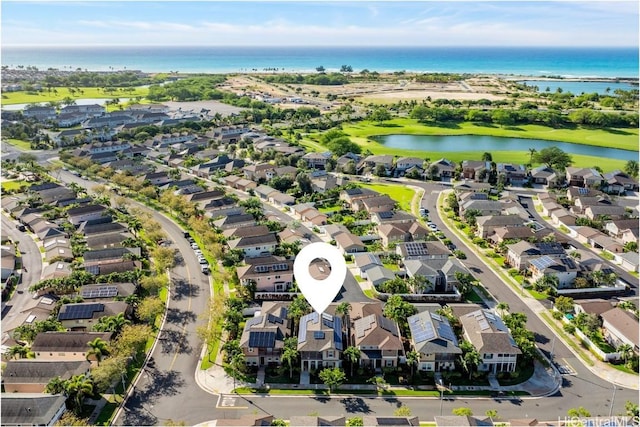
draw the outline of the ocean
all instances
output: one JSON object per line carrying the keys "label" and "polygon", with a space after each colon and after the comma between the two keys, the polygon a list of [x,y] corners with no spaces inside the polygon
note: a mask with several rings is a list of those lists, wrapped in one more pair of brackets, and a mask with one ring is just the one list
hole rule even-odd
{"label": "ocean", "polygon": [[619,77],[638,78],[639,61],[637,48],[565,48],[543,47],[536,48],[478,47],[228,47],[134,47],[2,47],[1,64],[10,68],[21,66],[34,66],[40,69],[55,68],[62,70],[88,69],[94,71],[103,71],[128,69],[149,72],[227,73],[234,72],[315,72],[316,67],[322,66],[328,71],[337,71],[344,65],[350,65],[356,73],[365,69],[380,72],[403,71],[412,72],[436,72],[479,73],[538,77],[543,76],[553,76],[590,78],[614,78]]}

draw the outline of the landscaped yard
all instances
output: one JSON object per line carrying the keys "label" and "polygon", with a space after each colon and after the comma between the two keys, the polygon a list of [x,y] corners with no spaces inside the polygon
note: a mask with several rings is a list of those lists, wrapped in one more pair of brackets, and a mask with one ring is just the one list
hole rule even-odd
{"label": "landscaped yard", "polygon": [[387,195],[399,204],[401,210],[411,213],[411,202],[415,194],[414,190],[405,187],[401,185],[375,184],[361,184],[361,186]]}
{"label": "landscaped yard", "polygon": [[17,147],[23,150],[31,150],[31,146],[30,142],[18,139],[8,139],[8,143]]}
{"label": "landscaped yard", "polygon": [[27,182],[22,180],[18,180],[16,181],[3,181],[1,184],[2,192],[4,192],[16,190],[20,190],[20,187],[27,184]]}

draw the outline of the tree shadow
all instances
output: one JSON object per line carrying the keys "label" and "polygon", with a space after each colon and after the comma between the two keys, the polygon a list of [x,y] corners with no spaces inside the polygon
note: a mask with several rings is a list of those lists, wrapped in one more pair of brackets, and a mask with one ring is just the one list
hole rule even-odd
{"label": "tree shadow", "polygon": [[449,129],[459,129],[461,128],[459,124],[458,123],[448,122],[429,122],[428,125],[434,127],[444,128]]}
{"label": "tree shadow", "polygon": [[496,124],[485,122],[473,122],[474,125],[480,127],[493,128],[497,128],[498,126],[494,125]]}
{"label": "tree shadow", "polygon": [[609,133],[619,135],[631,135],[631,133],[630,132],[618,129],[610,128],[604,128],[603,130]]}
{"label": "tree shadow", "polygon": [[368,414],[372,412],[369,405],[361,398],[352,397],[346,398],[339,400],[344,405],[346,413],[361,413]]}
{"label": "tree shadow", "polygon": [[505,126],[504,129],[506,130],[521,131],[525,130],[523,128],[515,126]]}
{"label": "tree shadow", "polygon": [[161,345],[161,349],[162,353],[168,354],[178,352],[187,354],[191,354],[193,350],[189,344],[186,339],[186,335],[180,331],[170,330],[163,330],[159,338],[158,339]]}
{"label": "tree shadow", "polygon": [[377,127],[391,128],[395,128],[402,127],[402,126],[397,124],[391,123],[378,123],[373,125]]}
{"label": "tree shadow", "polygon": [[193,297],[197,297],[199,293],[199,287],[195,286],[191,286],[187,281],[183,280],[174,280],[172,288],[172,299],[176,301],[180,301],[184,298],[191,296]]}
{"label": "tree shadow", "polygon": [[156,425],[159,421],[157,417],[150,412],[148,408],[155,403],[159,397],[170,396],[174,396],[178,394],[180,388],[184,386],[185,382],[178,371],[173,370],[166,372],[161,372],[157,371],[152,375],[153,381],[149,382],[144,390],[136,389],[127,401],[125,408],[124,425],[136,425],[141,426],[152,425]]}
{"label": "tree shadow", "polygon": [[169,308],[167,311],[167,321],[171,323],[183,325],[187,323],[194,322],[197,320],[197,315],[192,311],[187,311],[181,310],[174,308]]}
{"label": "tree shadow", "polygon": [[535,332],[534,333],[534,337],[535,341],[539,343],[544,344],[548,343],[551,340],[545,336],[539,333]]}

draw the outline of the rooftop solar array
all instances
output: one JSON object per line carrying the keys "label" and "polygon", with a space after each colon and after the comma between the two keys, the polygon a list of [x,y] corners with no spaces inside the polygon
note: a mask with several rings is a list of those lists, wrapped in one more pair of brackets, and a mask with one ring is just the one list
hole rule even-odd
{"label": "rooftop solar array", "polygon": [[250,332],[249,339],[249,347],[260,348],[274,348],[275,344],[276,337],[276,333],[271,331],[257,331],[253,332]]}
{"label": "rooftop solar array", "polygon": [[391,320],[387,318],[382,316],[378,316],[378,320],[380,327],[385,330],[394,334],[396,333],[397,329],[395,323]]}
{"label": "rooftop solar array", "polygon": [[61,310],[58,316],[58,320],[88,319],[92,318],[95,312],[100,312],[104,311],[104,304],[98,303],[94,303],[92,304],[76,304],[64,305]]}
{"label": "rooftop solar array", "polygon": [[97,288],[87,289],[81,289],[81,296],[88,299],[91,298],[107,298],[114,297],[118,295],[118,290],[116,286],[101,286]]}
{"label": "rooftop solar array", "polygon": [[321,340],[325,338],[325,333],[322,331],[314,331],[313,335],[314,339],[319,340]]}
{"label": "rooftop solar array", "polygon": [[274,323],[283,324],[283,319],[272,314],[268,314],[268,320],[270,323]]}
{"label": "rooftop solar array", "polygon": [[389,211],[384,211],[382,212],[378,212],[378,216],[382,219],[389,219],[393,217],[394,216],[393,212]]}
{"label": "rooftop solar array", "polygon": [[412,334],[413,338],[415,342],[422,342],[431,340],[435,338],[436,334],[431,320],[426,320],[419,316],[415,316],[417,317],[412,318],[409,324]]}
{"label": "rooftop solar array", "polygon": [[541,271],[557,263],[556,262],[556,261],[548,256],[543,256],[538,258],[530,260],[530,262],[536,269]]}
{"label": "rooftop solar array", "polygon": [[423,242],[409,242],[404,244],[408,255],[410,256],[414,256],[427,255],[428,251],[425,243]]}
{"label": "rooftop solar array", "polygon": [[578,193],[581,195],[585,195],[589,194],[589,190],[588,188],[584,188],[580,187],[582,188],[578,188]]}

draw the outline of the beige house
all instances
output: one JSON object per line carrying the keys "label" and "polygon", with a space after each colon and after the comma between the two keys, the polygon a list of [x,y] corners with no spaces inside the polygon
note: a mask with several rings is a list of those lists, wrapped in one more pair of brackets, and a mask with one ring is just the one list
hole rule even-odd
{"label": "beige house", "polygon": [[35,353],[36,360],[61,361],[85,361],[87,353],[90,349],[87,343],[97,338],[99,338],[105,341],[110,341],[112,333],[108,332],[50,332],[38,333],[30,349]]}
{"label": "beige house", "polygon": [[290,320],[287,316],[288,303],[276,302],[264,302],[260,310],[257,315],[247,321],[240,339],[240,346],[244,354],[247,365],[258,366],[265,366],[271,364],[280,365],[280,358],[284,345],[284,339],[290,335]]}
{"label": "beige house", "polygon": [[81,331],[92,330],[93,326],[98,323],[99,319],[106,316],[113,316],[123,312],[127,318],[132,309],[125,301],[111,301],[98,303],[95,302],[85,303],[63,304],[61,307],[57,317],[64,327],[72,331]]}
{"label": "beige house", "polygon": [[382,305],[378,303],[371,303],[367,304],[357,304],[358,307],[352,307],[351,314],[350,343],[360,350],[360,365],[377,370],[386,367],[396,367],[404,352],[399,329],[397,323],[387,318],[382,315]]}
{"label": "beige house", "polygon": [[328,367],[342,367],[342,353],[344,349],[342,331],[342,321],[340,317],[331,315],[325,312],[321,314],[313,312],[302,317],[299,322],[298,343],[298,349],[301,361],[301,368],[303,372]]}
{"label": "beige house", "polygon": [[58,362],[42,360],[11,360],[7,362],[3,375],[4,388],[6,393],[44,393],[46,385],[52,378],[59,377],[64,380],[68,379],[75,375],[80,375],[88,373],[91,365],[90,361],[68,361]]}
{"label": "beige house", "polygon": [[455,369],[455,360],[462,354],[462,350],[460,349],[454,332],[446,317],[437,314],[431,311],[425,311],[407,318],[411,334],[411,343],[414,350],[420,354],[420,358],[418,364],[418,369],[424,371],[436,371],[451,370]]}

